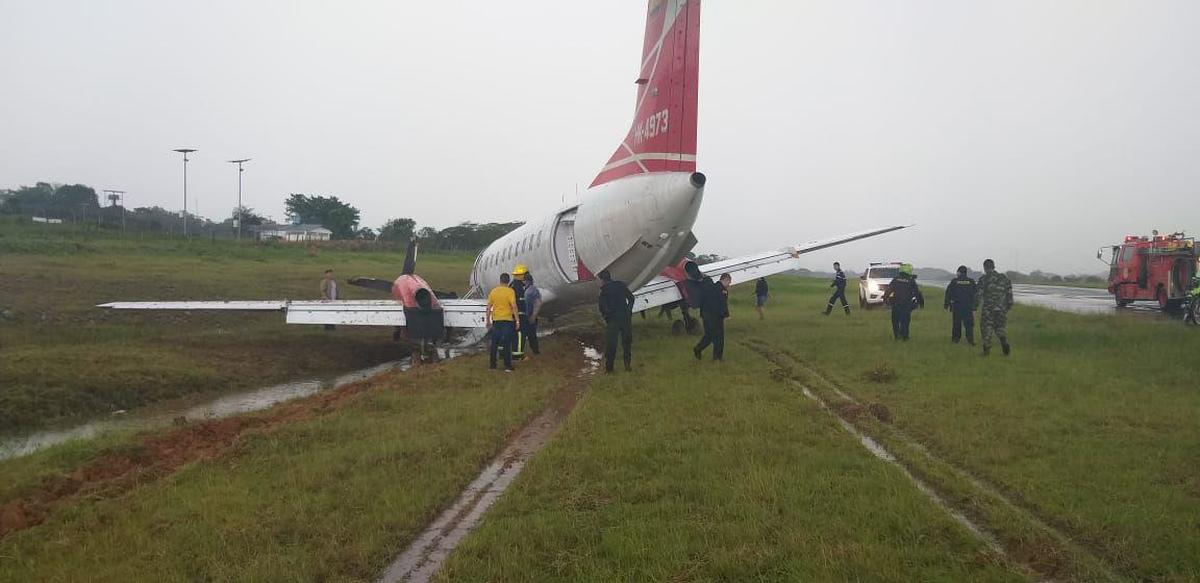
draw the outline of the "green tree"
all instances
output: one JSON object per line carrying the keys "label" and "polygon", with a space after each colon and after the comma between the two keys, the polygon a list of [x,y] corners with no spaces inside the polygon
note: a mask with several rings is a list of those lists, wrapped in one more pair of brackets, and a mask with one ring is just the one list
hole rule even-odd
{"label": "green tree", "polygon": [[285,202],[285,210],[290,221],[306,224],[319,224],[333,231],[333,238],[340,239],[349,239],[355,236],[360,218],[360,211],[356,208],[340,201],[336,196],[323,196],[298,194],[292,193]]}
{"label": "green tree", "polygon": [[410,218],[397,218],[388,221],[380,229],[378,237],[381,240],[405,242],[411,238],[416,228],[416,221]]}
{"label": "green tree", "polygon": [[253,208],[242,206],[244,207],[235,207],[231,212],[231,216],[226,222],[231,223],[238,218],[240,211],[243,227],[252,226],[259,226],[269,222],[268,218],[258,214]]}
{"label": "green tree", "polygon": [[0,211],[6,214],[33,215],[41,216],[54,214],[52,204],[55,187],[48,183],[40,182],[33,186],[23,186],[16,189],[7,191],[2,205],[0,205]]}

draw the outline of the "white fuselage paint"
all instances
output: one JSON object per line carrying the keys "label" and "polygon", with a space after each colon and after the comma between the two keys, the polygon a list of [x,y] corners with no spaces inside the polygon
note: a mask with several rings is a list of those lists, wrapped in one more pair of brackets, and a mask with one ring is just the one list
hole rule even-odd
{"label": "white fuselage paint", "polygon": [[476,259],[470,278],[472,290],[485,296],[498,283],[501,273],[511,273],[517,264],[525,264],[543,295],[542,315],[553,317],[583,304],[596,302],[599,281],[579,281],[574,263],[570,263],[565,221],[573,217],[574,251],[579,261],[595,274],[606,268],[616,280],[626,281],[631,290],[636,290],[680,258],[691,239],[690,234],[703,198],[703,185],[695,186],[690,172],[660,172],[624,177],[588,190],[580,203],[538,220],[531,221],[489,245]]}

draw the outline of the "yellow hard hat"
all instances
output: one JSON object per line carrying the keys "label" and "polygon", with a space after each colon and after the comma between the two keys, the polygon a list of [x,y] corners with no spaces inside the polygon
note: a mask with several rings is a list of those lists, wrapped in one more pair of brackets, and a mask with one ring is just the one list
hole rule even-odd
{"label": "yellow hard hat", "polygon": [[512,271],[512,275],[517,277],[526,275],[525,274],[529,271],[524,264],[517,264]]}

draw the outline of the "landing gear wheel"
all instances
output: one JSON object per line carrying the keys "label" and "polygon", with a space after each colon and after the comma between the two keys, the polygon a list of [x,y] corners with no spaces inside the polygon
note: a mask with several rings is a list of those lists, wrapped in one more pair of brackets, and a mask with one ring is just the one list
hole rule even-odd
{"label": "landing gear wheel", "polygon": [[672,335],[676,336],[680,336],[685,335],[687,331],[684,322],[681,320],[673,320],[671,327],[671,331]]}

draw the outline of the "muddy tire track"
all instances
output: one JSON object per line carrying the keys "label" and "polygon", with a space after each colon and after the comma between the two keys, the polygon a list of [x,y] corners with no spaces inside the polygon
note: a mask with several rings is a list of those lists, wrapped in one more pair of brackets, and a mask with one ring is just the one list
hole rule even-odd
{"label": "muddy tire track", "polygon": [[581,399],[588,384],[599,368],[599,354],[586,343],[581,342],[584,355],[584,366],[577,375],[567,380],[552,394],[548,408],[513,435],[503,449],[461,493],[454,503],[440,514],[387,568],[379,579],[380,583],[416,582],[423,583],[431,580],[439,571],[454,549],[482,520],[486,513],[514,481],[529,460],[547,444]]}
{"label": "muddy tire track", "polygon": [[[1095,580],[1097,576],[1110,581],[1123,581],[1137,578],[1123,573],[1102,556],[1102,551],[1085,542],[1086,538],[1059,527],[1057,522],[1025,504],[1022,498],[1007,495],[1006,491],[977,476],[959,465],[939,457],[923,444],[893,425],[890,411],[881,403],[863,403],[813,365],[787,349],[778,349],[754,339],[742,343],[777,367],[771,374],[775,380],[793,384],[835,416],[848,431],[860,435],[869,450],[872,446],[866,442],[891,445],[884,453],[912,477],[919,490],[924,485],[958,521],[956,514],[968,519],[1000,544],[1004,553],[1021,571],[1044,579]],[[997,518],[1016,519],[1028,530],[996,528]],[[813,386],[813,379],[830,393],[825,397]],[[987,509],[987,505],[998,506],[1001,510]],[[957,480],[962,483],[956,487],[950,480]],[[1001,512],[1009,516],[996,516]]]}

